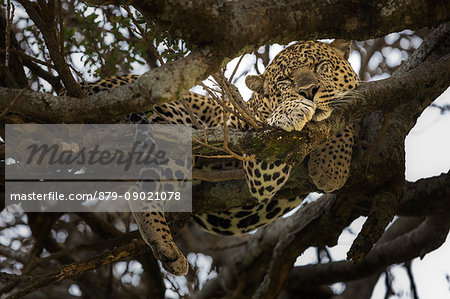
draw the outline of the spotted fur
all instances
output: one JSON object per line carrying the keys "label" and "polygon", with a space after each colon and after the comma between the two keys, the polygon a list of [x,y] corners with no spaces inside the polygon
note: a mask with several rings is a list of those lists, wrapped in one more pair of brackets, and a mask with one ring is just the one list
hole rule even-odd
{"label": "spotted fur", "polygon": [[[246,85],[255,92],[247,104],[250,111],[259,119],[287,131],[301,130],[308,121],[320,121],[328,117],[347,91],[354,89],[358,84],[358,79],[347,60],[349,52],[349,43],[338,40],[330,44],[312,41],[300,42],[287,48],[279,53],[261,76],[247,76]],[[273,221],[294,208],[302,201],[303,197],[281,198],[276,194],[288,180],[291,167],[280,161],[269,163],[262,161],[248,161],[243,164],[250,193],[257,199],[258,204],[220,212],[194,215],[194,219],[206,230],[219,234],[230,235],[248,232]],[[353,126],[350,126],[326,142],[310,155],[308,166],[311,178],[318,188],[326,192],[332,192],[342,187],[348,176],[355,131]],[[207,127],[216,127],[223,123],[222,107],[210,98],[193,93],[189,93],[183,97],[184,104],[178,101],[155,106],[149,119],[150,123],[188,124]],[[154,254],[168,271],[176,275],[181,275],[187,272],[187,262],[174,243],[162,212],[133,213],[144,240],[152,247]],[[139,76],[127,75],[104,79],[94,83],[83,83],[82,88],[89,94],[133,82]],[[247,128],[232,113],[226,121],[229,126],[243,129]],[[186,109],[186,105],[193,111],[191,115]]]}

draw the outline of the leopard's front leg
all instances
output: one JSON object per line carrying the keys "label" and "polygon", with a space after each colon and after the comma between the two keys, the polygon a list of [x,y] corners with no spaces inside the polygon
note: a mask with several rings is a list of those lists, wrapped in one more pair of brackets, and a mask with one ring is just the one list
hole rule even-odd
{"label": "leopard's front leg", "polygon": [[[268,163],[264,161],[254,160],[256,161],[245,161],[243,165],[245,172],[247,181],[251,194],[260,201],[269,200],[274,197],[276,193],[282,188],[289,178],[291,167],[281,161],[277,161],[274,163]],[[309,100],[305,99],[293,99],[295,100],[286,101],[278,105],[267,120],[268,125],[276,126],[288,131],[296,130],[300,131],[307,122],[311,120],[316,110],[316,104]]]}

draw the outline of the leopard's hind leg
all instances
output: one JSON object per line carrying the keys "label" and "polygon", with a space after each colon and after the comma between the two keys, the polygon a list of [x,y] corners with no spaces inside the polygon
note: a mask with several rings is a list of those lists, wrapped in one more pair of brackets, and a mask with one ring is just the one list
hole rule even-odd
{"label": "leopard's hind leg", "polygon": [[[151,248],[154,256],[161,262],[164,269],[171,274],[179,276],[187,274],[189,266],[185,257],[177,247],[174,241],[164,215],[164,210],[160,202],[146,203],[149,212],[134,212],[137,210],[141,210],[142,206],[139,209],[135,206],[143,203],[139,202],[135,203],[130,203],[131,209],[141,235],[143,239]],[[142,189],[137,184],[128,191],[133,192],[140,192]]]}

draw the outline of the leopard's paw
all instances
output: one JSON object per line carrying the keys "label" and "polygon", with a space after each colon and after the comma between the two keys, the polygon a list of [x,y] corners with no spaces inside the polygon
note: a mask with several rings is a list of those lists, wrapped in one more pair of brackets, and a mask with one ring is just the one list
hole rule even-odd
{"label": "leopard's paw", "polygon": [[149,212],[145,213],[141,212],[132,212],[138,226],[141,235],[143,239],[151,248],[156,259],[160,261],[164,269],[168,272],[174,275],[179,276],[187,274],[189,266],[185,257],[177,247],[171,235],[170,230],[162,213],[158,212]]}
{"label": "leopard's paw", "polygon": [[180,252],[176,246],[172,246],[169,242],[165,244],[154,244],[154,246],[151,246],[153,251],[154,256],[161,262],[164,269],[168,272],[173,275],[180,276],[187,274],[189,267],[186,257]]}
{"label": "leopard's paw", "polygon": [[316,104],[310,100],[304,99],[300,99],[298,100],[292,100],[284,103],[278,106],[272,114],[267,120],[267,123],[270,125],[279,127],[284,130],[289,132],[294,130],[301,131],[307,122],[311,120],[316,110]]}

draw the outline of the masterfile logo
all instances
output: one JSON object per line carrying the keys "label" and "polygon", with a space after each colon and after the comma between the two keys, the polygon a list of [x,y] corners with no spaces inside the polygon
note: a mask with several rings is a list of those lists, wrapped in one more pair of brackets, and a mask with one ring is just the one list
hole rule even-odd
{"label": "masterfile logo", "polygon": [[[27,164],[35,163],[40,166],[44,161],[50,165],[86,165],[95,166],[96,164],[105,165],[112,164],[123,165],[125,171],[128,171],[133,163],[140,166],[163,165],[167,165],[169,160],[166,157],[166,152],[163,150],[156,150],[154,143],[150,142],[150,144],[146,142],[136,141],[133,144],[130,152],[126,152],[117,149],[111,152],[110,150],[102,150],[100,145],[95,145],[93,149],[87,149],[83,146],[79,151],[65,150],[56,144],[51,145],[43,144],[33,144],[27,147],[31,152],[26,161]],[[138,148],[142,148],[139,152]]]}

